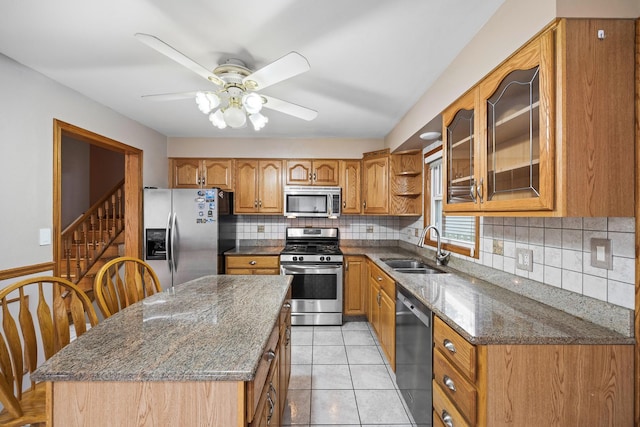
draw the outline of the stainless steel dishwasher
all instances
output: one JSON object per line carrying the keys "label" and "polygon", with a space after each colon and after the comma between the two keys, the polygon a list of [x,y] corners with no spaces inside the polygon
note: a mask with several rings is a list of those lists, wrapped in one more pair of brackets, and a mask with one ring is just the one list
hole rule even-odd
{"label": "stainless steel dishwasher", "polygon": [[398,287],[396,303],[396,380],[398,387],[418,426],[432,426],[432,312],[423,304],[407,292]]}

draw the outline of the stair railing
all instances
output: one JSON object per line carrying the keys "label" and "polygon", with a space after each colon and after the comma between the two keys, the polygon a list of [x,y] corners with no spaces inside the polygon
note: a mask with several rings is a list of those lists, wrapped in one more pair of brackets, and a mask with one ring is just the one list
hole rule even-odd
{"label": "stair railing", "polygon": [[62,259],[58,260],[60,275],[77,284],[91,268],[109,246],[124,229],[124,180],[122,180],[82,215],[66,228],[61,234],[62,248]]}

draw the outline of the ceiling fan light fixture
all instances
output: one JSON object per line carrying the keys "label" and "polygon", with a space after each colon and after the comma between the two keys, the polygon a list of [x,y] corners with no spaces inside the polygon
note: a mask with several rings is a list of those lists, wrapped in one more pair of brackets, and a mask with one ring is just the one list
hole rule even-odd
{"label": "ceiling fan light fixture", "polygon": [[268,118],[260,113],[259,112],[250,115],[249,118],[253,126],[255,131],[257,131],[263,128],[268,122]]}
{"label": "ceiling fan light fixture", "polygon": [[204,114],[208,114],[220,105],[220,99],[215,93],[209,92],[198,92],[196,95],[196,102],[200,111],[204,113]]}
{"label": "ceiling fan light fixture", "polygon": [[209,119],[213,125],[219,129],[223,129],[227,127],[227,123],[225,121],[222,113],[220,109],[213,113],[209,114]]}
{"label": "ceiling fan light fixture", "polygon": [[261,96],[254,92],[246,93],[242,96],[242,104],[247,112],[247,113],[252,114],[259,113],[262,108],[263,101]]}
{"label": "ceiling fan light fixture", "polygon": [[247,117],[244,111],[239,108],[234,106],[230,106],[224,110],[222,114],[227,125],[234,129],[243,127],[246,125]]}

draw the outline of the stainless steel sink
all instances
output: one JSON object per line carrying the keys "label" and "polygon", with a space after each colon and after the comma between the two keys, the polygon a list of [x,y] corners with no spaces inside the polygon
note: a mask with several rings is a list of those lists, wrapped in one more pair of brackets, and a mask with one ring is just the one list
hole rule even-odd
{"label": "stainless steel sink", "polygon": [[428,267],[421,267],[417,268],[396,268],[393,270],[400,273],[415,274],[438,274],[443,273],[443,271],[435,269]]}
{"label": "stainless steel sink", "polygon": [[395,271],[402,273],[415,274],[434,274],[443,273],[443,271],[433,268],[421,261],[413,259],[383,259],[381,260]]}
{"label": "stainless steel sink", "polygon": [[390,267],[394,269],[404,268],[405,269],[426,268],[430,268],[426,264],[420,261],[412,259],[383,259],[382,261],[386,263]]}

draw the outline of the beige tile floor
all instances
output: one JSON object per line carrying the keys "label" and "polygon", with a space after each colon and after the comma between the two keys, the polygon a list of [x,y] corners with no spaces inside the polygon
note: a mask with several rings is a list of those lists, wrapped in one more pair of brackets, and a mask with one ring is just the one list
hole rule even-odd
{"label": "beige tile floor", "polygon": [[341,326],[294,326],[292,330],[292,370],[287,404],[282,425],[291,426],[377,426],[409,427],[413,425],[411,416],[405,408],[404,403],[395,383],[395,376],[367,322],[347,322]]}

